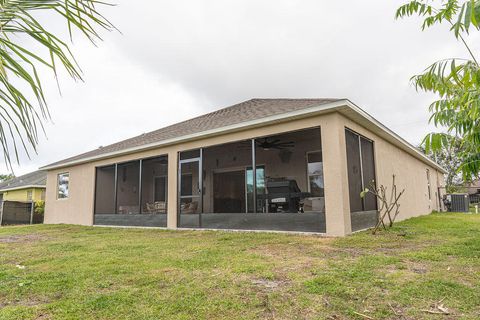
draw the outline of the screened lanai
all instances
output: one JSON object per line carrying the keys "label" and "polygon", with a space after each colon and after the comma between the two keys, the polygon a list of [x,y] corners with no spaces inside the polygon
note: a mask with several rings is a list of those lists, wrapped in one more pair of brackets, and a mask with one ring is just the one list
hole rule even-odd
{"label": "screened lanai", "polygon": [[167,227],[167,196],[168,176],[167,172],[168,162],[167,155],[152,158],[143,159],[122,163],[117,163],[96,168],[94,223],[98,225],[146,226]]}
{"label": "screened lanai", "polygon": [[323,177],[323,167],[320,128],[316,127],[302,130],[261,137],[193,150],[179,153],[179,184],[178,227],[189,228],[239,229],[254,230],[277,230],[286,231],[325,232],[325,201]]}

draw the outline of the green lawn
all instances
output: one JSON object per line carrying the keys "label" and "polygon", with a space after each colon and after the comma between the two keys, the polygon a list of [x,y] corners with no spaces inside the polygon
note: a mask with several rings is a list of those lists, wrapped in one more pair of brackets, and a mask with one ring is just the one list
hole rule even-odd
{"label": "green lawn", "polygon": [[[59,225],[43,225],[0,228],[0,319],[254,319],[480,319],[480,215],[464,214],[433,214],[399,223],[392,231],[374,236],[365,232],[345,238],[332,239],[284,234],[182,231],[101,228]],[[447,308],[449,315],[440,315],[427,312],[441,312],[437,306]]]}

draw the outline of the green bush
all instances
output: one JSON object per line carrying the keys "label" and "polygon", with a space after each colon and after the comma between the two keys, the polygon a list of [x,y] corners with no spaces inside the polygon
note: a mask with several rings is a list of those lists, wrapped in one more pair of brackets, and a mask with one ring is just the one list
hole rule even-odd
{"label": "green bush", "polygon": [[34,204],[34,213],[36,214],[43,215],[45,210],[45,201],[41,200],[40,201],[36,201]]}

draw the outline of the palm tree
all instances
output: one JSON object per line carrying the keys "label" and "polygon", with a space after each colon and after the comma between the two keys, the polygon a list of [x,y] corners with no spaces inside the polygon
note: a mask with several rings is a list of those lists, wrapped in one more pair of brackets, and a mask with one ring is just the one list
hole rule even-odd
{"label": "palm tree", "polygon": [[[37,71],[40,66],[44,66],[51,70],[56,78],[58,68],[63,67],[73,79],[82,80],[81,71],[67,43],[46,29],[39,21],[39,16],[58,16],[65,20],[71,39],[72,33],[76,30],[93,42],[101,37],[96,30],[101,29],[111,30],[115,27],[98,11],[98,7],[111,4],[95,0],[0,0],[0,143],[3,149],[4,159],[7,166],[11,168],[12,158],[19,162],[19,148],[23,149],[27,155],[37,149],[39,132],[43,132],[43,124],[49,117],[48,107],[42,86],[42,82]],[[24,43],[32,43],[36,49],[30,49]]]}

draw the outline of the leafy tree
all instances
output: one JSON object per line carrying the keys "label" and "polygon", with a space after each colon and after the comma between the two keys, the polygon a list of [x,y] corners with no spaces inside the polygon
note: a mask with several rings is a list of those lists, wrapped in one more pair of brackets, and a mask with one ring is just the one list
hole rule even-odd
{"label": "leafy tree", "polygon": [[80,70],[66,42],[60,39],[58,35],[49,31],[40,21],[46,18],[59,17],[65,21],[71,40],[73,32],[78,31],[92,41],[100,39],[97,29],[104,29],[111,30],[113,26],[96,8],[108,4],[97,0],[0,0],[0,140],[6,165],[10,167],[13,156],[18,162],[18,150],[20,146],[28,155],[33,149],[36,153],[39,131],[43,131],[43,122],[49,118],[49,114],[47,104],[38,70],[41,65],[52,71],[56,79],[59,66],[63,67],[73,79],[82,79]]}
{"label": "leafy tree", "polygon": [[435,161],[447,171],[445,178],[446,189],[448,193],[455,192],[459,186],[463,185],[470,181],[465,181],[459,171],[462,164],[462,160],[459,156],[462,152],[462,145],[461,140],[452,136],[448,138],[448,143],[444,145],[438,150],[427,152],[426,151],[423,145],[419,147],[428,157]]}
{"label": "leafy tree", "polygon": [[476,177],[480,171],[480,67],[476,56],[464,37],[471,32],[480,30],[480,0],[456,1],[458,0],[436,1],[421,0],[417,1],[411,1],[399,7],[396,13],[396,18],[400,18],[417,15],[423,18],[422,31],[437,24],[446,23],[450,26],[450,30],[466,50],[465,58],[447,58],[436,62],[431,65],[421,74],[414,76],[412,80],[417,90],[435,93],[439,98],[431,103],[429,107],[431,114],[430,120],[438,127],[443,128],[444,132],[436,132],[428,134],[423,141],[427,152],[440,152],[449,148],[452,136],[460,141],[460,152],[458,156],[461,162],[459,168],[466,180]]}
{"label": "leafy tree", "polygon": [[0,174],[0,182],[3,182],[9,180],[16,177],[15,176],[15,175],[10,173],[8,174]]}

